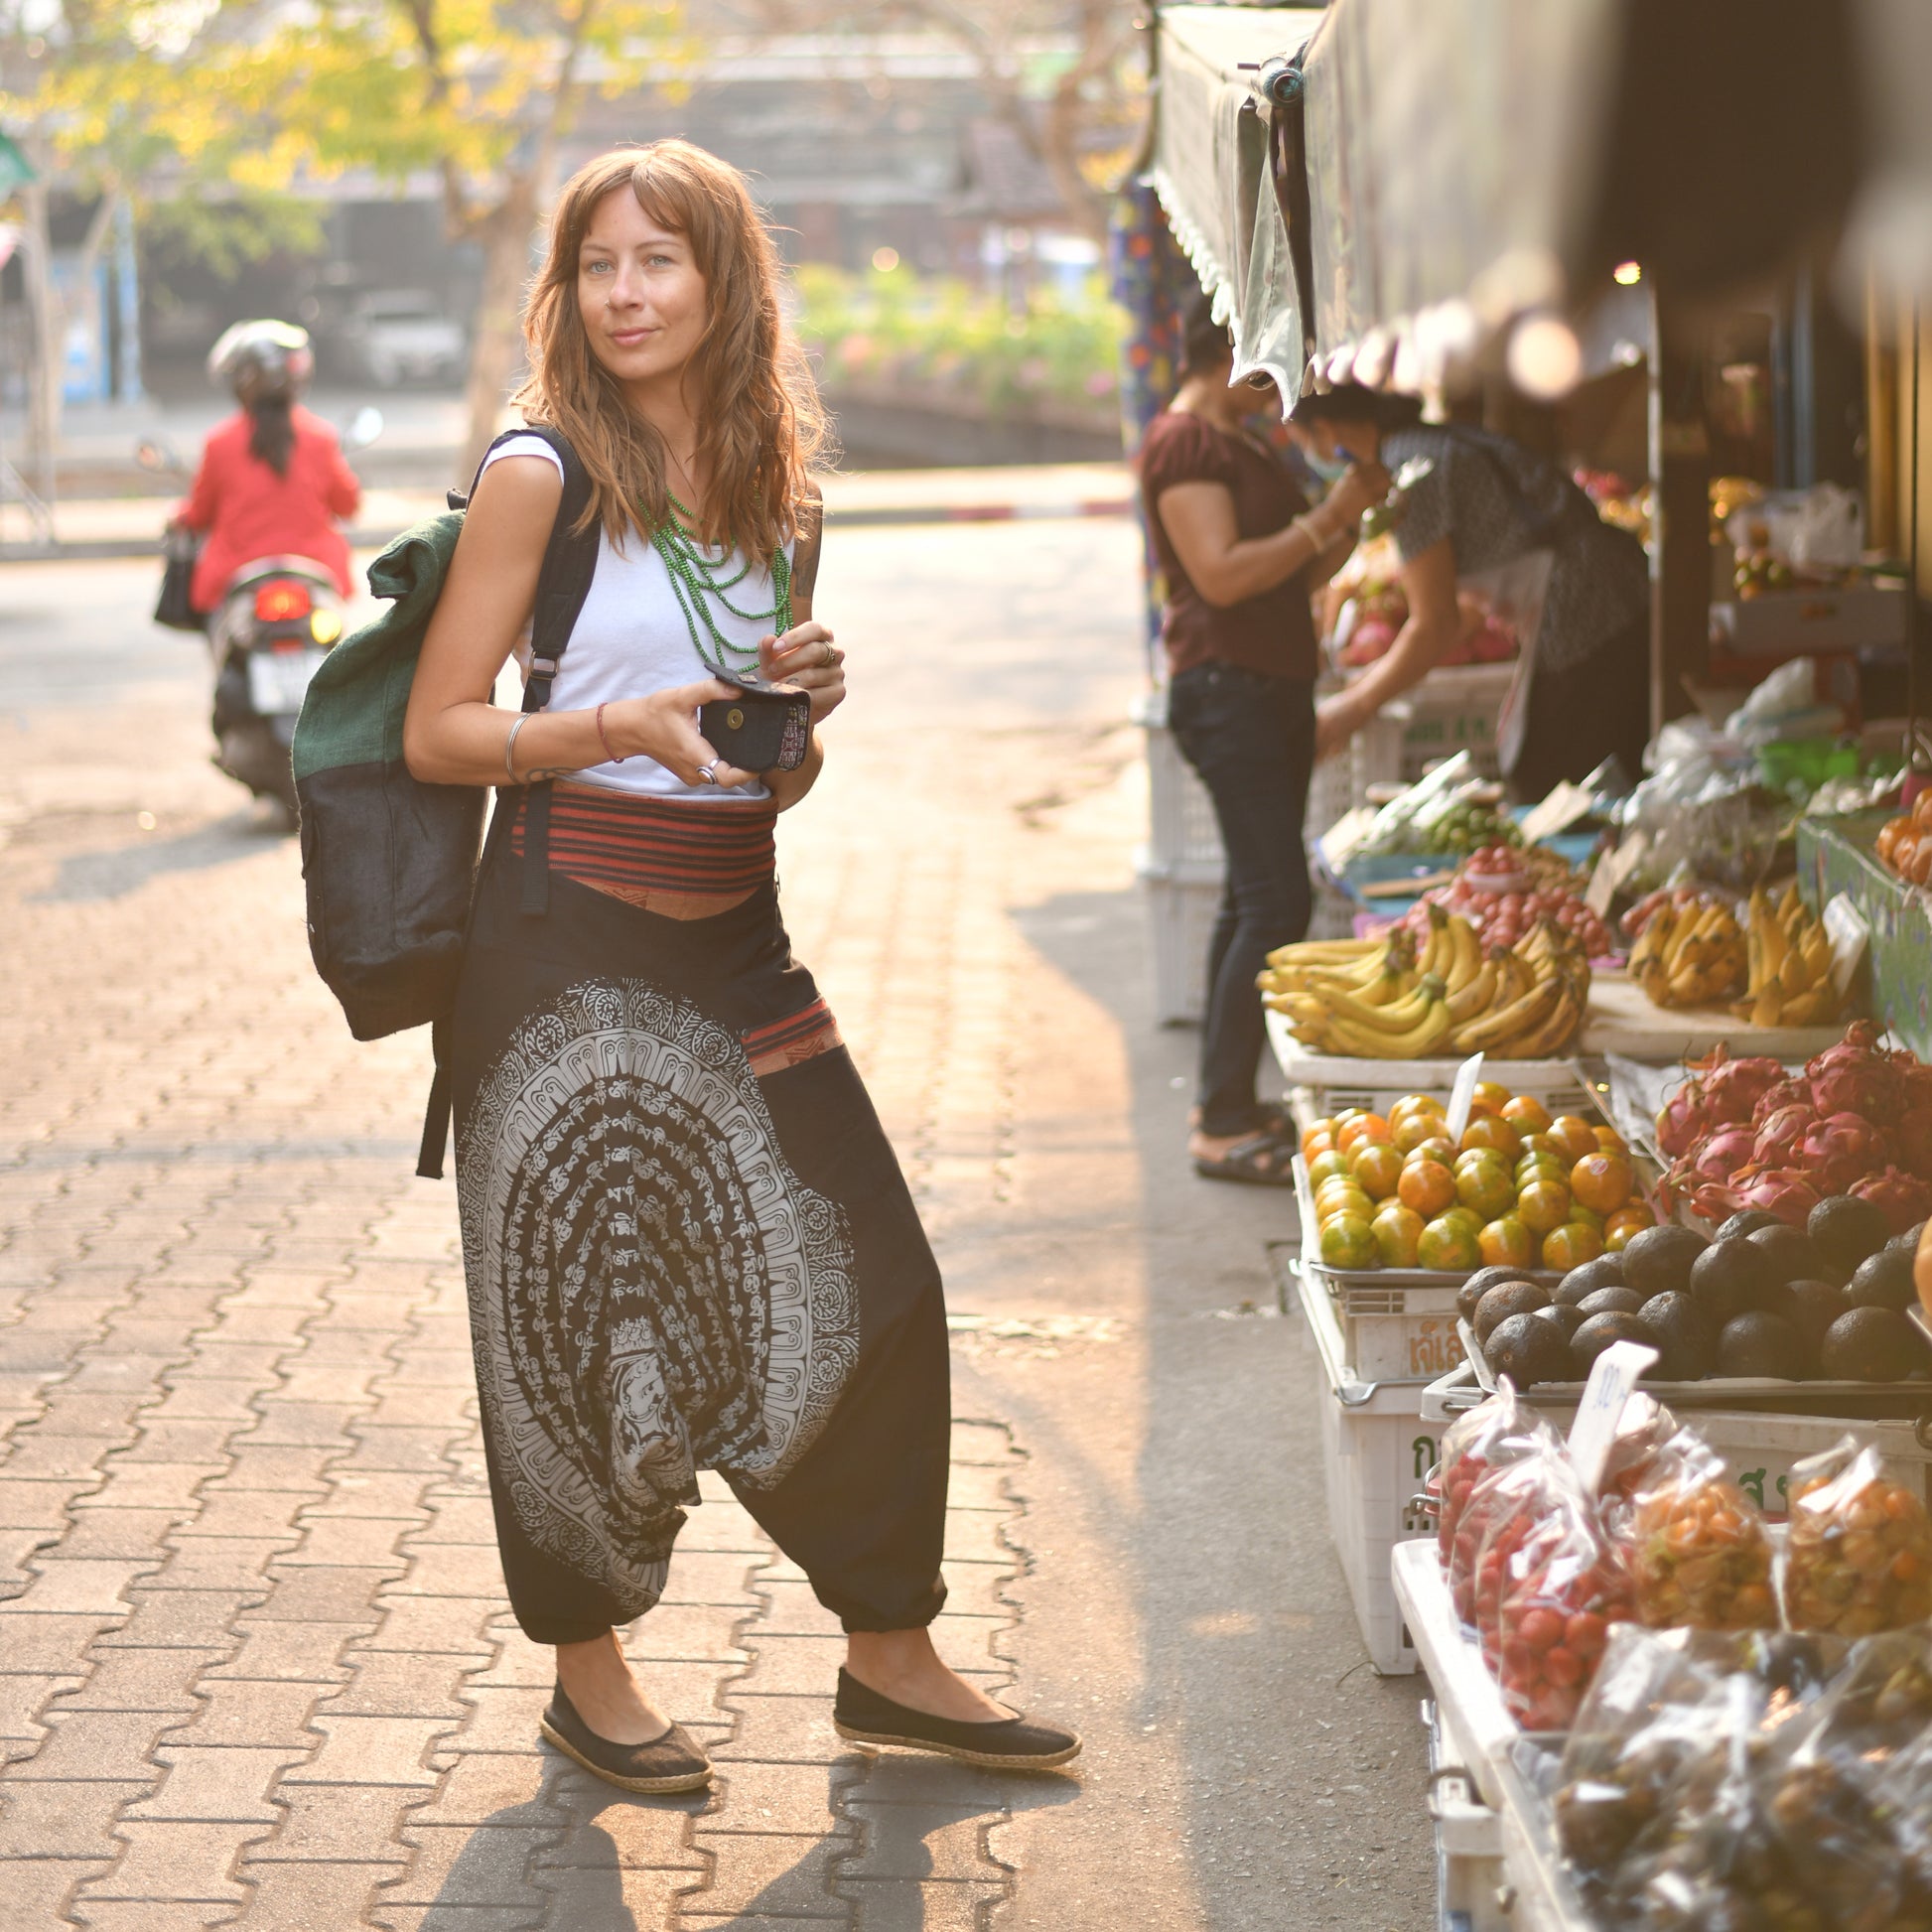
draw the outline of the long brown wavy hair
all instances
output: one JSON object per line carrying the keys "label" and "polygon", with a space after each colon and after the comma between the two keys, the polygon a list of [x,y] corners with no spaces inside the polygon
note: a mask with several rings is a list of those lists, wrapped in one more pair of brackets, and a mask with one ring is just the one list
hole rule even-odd
{"label": "long brown wavy hair", "polygon": [[529,292],[524,323],[531,374],[512,400],[526,418],[558,428],[575,448],[593,482],[593,498],[582,527],[599,520],[615,543],[631,529],[644,539],[670,514],[662,438],[628,404],[621,387],[591,350],[578,306],[579,251],[596,209],[611,193],[627,189],[650,218],[687,238],[707,289],[707,327],[685,374],[695,388],[694,416],[711,472],[698,534],[709,544],[735,545],[753,560],[764,561],[817,510],[807,467],[827,450],[828,436],[810,365],[786,324],[779,298],[779,257],[739,171],[697,145],[673,138],[616,150],[585,165],[562,189],[551,218],[548,255]]}

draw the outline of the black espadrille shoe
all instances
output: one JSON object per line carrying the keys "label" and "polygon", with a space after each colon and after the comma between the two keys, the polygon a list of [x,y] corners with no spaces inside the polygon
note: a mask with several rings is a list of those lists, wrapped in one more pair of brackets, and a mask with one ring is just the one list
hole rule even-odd
{"label": "black espadrille shoe", "polygon": [[559,1683],[554,1687],[552,1701],[540,1720],[541,1734],[557,1749],[602,1780],[626,1791],[648,1795],[668,1795],[702,1789],[710,1783],[714,1767],[699,1745],[675,1722],[658,1737],[644,1744],[622,1744],[601,1737],[583,1721]]}
{"label": "black espadrille shoe", "polygon": [[842,1668],[839,1674],[834,1720],[836,1731],[849,1741],[878,1746],[894,1746],[939,1753],[982,1768],[1006,1770],[1045,1770],[1064,1764],[1080,1754],[1082,1742],[1076,1733],[1017,1717],[997,1721],[965,1722],[942,1719],[907,1708],[870,1689]]}

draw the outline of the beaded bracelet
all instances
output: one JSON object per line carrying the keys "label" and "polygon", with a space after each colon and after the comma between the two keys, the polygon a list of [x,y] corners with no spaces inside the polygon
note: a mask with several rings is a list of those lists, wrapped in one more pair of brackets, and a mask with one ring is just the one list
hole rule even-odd
{"label": "beaded bracelet", "polygon": [[596,707],[594,718],[596,731],[609,762],[620,763],[627,760],[616,755],[606,734],[603,719],[606,703],[600,702]]}

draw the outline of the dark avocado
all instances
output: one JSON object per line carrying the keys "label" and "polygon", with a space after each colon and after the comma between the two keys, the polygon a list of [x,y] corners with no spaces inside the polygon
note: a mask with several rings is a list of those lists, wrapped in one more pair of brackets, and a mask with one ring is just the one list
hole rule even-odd
{"label": "dark avocado", "polygon": [[1922,1234],[1927,1223],[1923,1220],[1897,1235],[1893,1236],[1886,1244],[1890,1248],[1903,1250],[1909,1254],[1915,1254]]}
{"label": "dark avocado", "polygon": [[1688,1289],[1714,1330],[1750,1309],[1760,1306],[1763,1295],[1775,1286],[1761,1251],[1749,1239],[1719,1240],[1703,1252],[1692,1266]]}
{"label": "dark avocado", "polygon": [[1777,1315],[1749,1311],[1726,1321],[1719,1337],[1716,1354],[1716,1371],[1720,1376],[1800,1379],[1810,1352],[1798,1329]]}
{"label": "dark avocado", "polygon": [[1858,1307],[1840,1315],[1826,1332],[1820,1350],[1821,1371],[1826,1379],[1889,1382],[1901,1379],[1922,1364],[1922,1347],[1917,1332],[1903,1314],[1886,1308]]}
{"label": "dark avocado", "polygon": [[1553,1300],[1559,1305],[1578,1306],[1586,1296],[1603,1288],[1624,1286],[1624,1278],[1621,1254],[1609,1253],[1574,1268],[1565,1275],[1553,1293]]}
{"label": "dark avocado", "polygon": [[1635,1313],[1616,1311],[1587,1316],[1571,1338],[1570,1349],[1574,1374],[1577,1379],[1586,1379],[1598,1354],[1614,1342],[1625,1339],[1654,1346],[1654,1338]]}
{"label": "dark avocado", "polygon": [[1545,1311],[1510,1315],[1496,1324],[1484,1345],[1485,1356],[1494,1374],[1509,1376],[1519,1389],[1538,1383],[1571,1379],[1572,1365],[1569,1345],[1560,1325],[1541,1317]]}
{"label": "dark avocado", "polygon": [[1764,1210],[1741,1210],[1726,1219],[1717,1230],[1714,1238],[1719,1241],[1741,1239],[1762,1228],[1781,1225],[1777,1217]]}
{"label": "dark avocado", "polygon": [[1859,1266],[1842,1292],[1843,1303],[1848,1308],[1872,1308],[1902,1311],[1911,1305],[1916,1295],[1912,1255],[1903,1251],[1887,1248],[1871,1255]]}
{"label": "dark avocado", "polygon": [[1475,1310],[1483,1295],[1491,1288],[1522,1279],[1522,1270],[1500,1266],[1485,1266],[1472,1273],[1457,1294],[1457,1311],[1465,1319],[1473,1319]]}
{"label": "dark avocado", "polygon": [[1643,1305],[1642,1298],[1633,1290],[1626,1287],[1612,1287],[1594,1291],[1576,1306],[1586,1317],[1607,1312],[1624,1312],[1635,1313]]}
{"label": "dark avocado", "polygon": [[1689,1228],[1668,1224],[1642,1230],[1630,1239],[1621,1252],[1625,1283],[1647,1300],[1665,1292],[1683,1292],[1688,1288],[1691,1269],[1708,1244],[1703,1237]]}
{"label": "dark avocado", "polygon": [[1785,1322],[1797,1331],[1806,1349],[1806,1359],[1814,1363],[1825,1332],[1846,1309],[1842,1291],[1825,1281],[1800,1281],[1779,1285],[1765,1296],[1761,1305],[1763,1311]]}
{"label": "dark avocado", "polygon": [[1553,1303],[1545,1308],[1532,1311],[1536,1318],[1549,1320],[1557,1326],[1567,1342],[1586,1317],[1582,1310],[1569,1305]]}
{"label": "dark avocado", "polygon": [[1660,1350],[1660,1359],[1651,1372],[1659,1380],[1695,1381],[1709,1374],[1713,1339],[1711,1326],[1688,1292],[1668,1291],[1647,1299],[1637,1318]]}
{"label": "dark avocado", "polygon": [[1500,1322],[1513,1315],[1526,1314],[1549,1305],[1549,1294],[1540,1286],[1518,1280],[1510,1280],[1488,1290],[1479,1301],[1471,1322],[1479,1341],[1486,1345],[1491,1334]]}
{"label": "dark avocado", "polygon": [[1801,1230],[1780,1222],[1770,1228],[1759,1230],[1746,1238],[1762,1257],[1772,1285],[1802,1279],[1821,1279],[1832,1272],[1806,1234]]}
{"label": "dark avocado", "polygon": [[1890,1226],[1883,1212],[1870,1202],[1849,1195],[1834,1195],[1820,1201],[1807,1218],[1806,1234],[1821,1255],[1836,1268],[1852,1271],[1886,1245]]}

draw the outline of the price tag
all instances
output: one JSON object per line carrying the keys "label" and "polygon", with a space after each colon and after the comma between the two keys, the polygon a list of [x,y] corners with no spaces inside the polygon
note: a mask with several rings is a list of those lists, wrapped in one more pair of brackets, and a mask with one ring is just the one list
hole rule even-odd
{"label": "price tag", "polygon": [[1638,1342],[1616,1341],[1602,1351],[1593,1363],[1569,1439],[1570,1460],[1587,1492],[1594,1497],[1627,1399],[1644,1371],[1659,1359],[1658,1351]]}
{"label": "price tag", "polygon": [[1831,980],[1841,1000],[1846,995],[1869,941],[1869,927],[1863,915],[1847,894],[1840,892],[1823,908],[1822,921],[1832,947]]}
{"label": "price tag", "polygon": [[1468,1123],[1475,1087],[1480,1081],[1484,1055],[1478,1051],[1459,1066],[1453,1082],[1448,1115],[1447,1137],[1458,1146]]}
{"label": "price tag", "polygon": [[1601,857],[1592,873],[1585,895],[1585,903],[1599,919],[1605,918],[1616,892],[1632,874],[1648,849],[1648,834],[1640,829],[1631,833],[1612,850]]}
{"label": "price tag", "polygon": [[1535,844],[1561,833],[1590,811],[1594,803],[1594,794],[1584,786],[1564,779],[1544,799],[1527,813],[1521,822],[1520,829],[1526,842]]}

